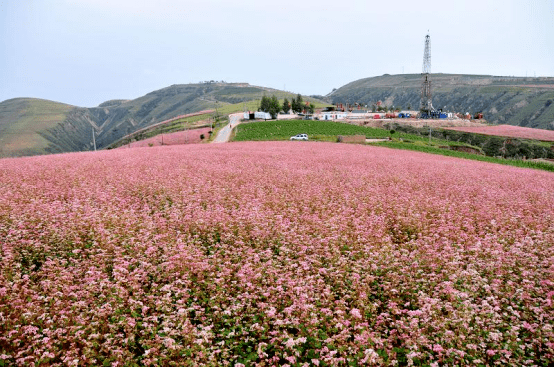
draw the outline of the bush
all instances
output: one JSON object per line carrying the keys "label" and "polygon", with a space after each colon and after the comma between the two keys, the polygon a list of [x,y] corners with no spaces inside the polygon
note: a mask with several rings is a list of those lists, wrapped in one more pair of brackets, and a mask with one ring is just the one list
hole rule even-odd
{"label": "bush", "polygon": [[501,150],[503,146],[502,140],[498,138],[494,137],[491,137],[485,144],[482,148],[483,148],[483,150],[487,156],[497,156],[502,155]]}

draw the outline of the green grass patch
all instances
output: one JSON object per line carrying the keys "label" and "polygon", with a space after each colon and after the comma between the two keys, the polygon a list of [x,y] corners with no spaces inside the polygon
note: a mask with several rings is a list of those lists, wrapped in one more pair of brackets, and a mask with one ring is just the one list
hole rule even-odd
{"label": "green grass patch", "polygon": [[401,149],[410,150],[441,155],[468,159],[480,161],[500,164],[519,167],[536,169],[554,172],[554,165],[550,163],[511,159],[506,159],[462,152],[438,148],[438,147],[419,144],[415,144],[402,142],[380,142],[371,144],[373,145],[397,149]]}
{"label": "green grass patch", "polygon": [[320,120],[273,120],[267,121],[244,123],[238,126],[238,131],[233,140],[240,141],[289,140],[291,136],[303,133],[307,134],[311,140],[336,141],[337,135],[362,135],[373,138],[387,138],[391,133],[387,130],[353,125],[344,123]]}

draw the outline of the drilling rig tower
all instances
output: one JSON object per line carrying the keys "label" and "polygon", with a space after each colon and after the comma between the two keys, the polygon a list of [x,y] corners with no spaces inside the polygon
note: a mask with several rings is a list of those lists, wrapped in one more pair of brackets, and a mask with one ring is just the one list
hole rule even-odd
{"label": "drilling rig tower", "polygon": [[431,80],[430,81],[431,65],[431,49],[430,36],[428,33],[425,38],[425,45],[423,63],[423,68],[422,75],[423,77],[421,90],[420,111],[420,117],[427,118],[434,117],[435,111],[432,105]]}

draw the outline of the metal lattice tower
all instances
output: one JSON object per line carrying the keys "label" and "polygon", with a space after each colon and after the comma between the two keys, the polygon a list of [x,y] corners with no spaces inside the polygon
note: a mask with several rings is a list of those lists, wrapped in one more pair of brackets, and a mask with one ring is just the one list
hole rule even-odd
{"label": "metal lattice tower", "polygon": [[423,76],[421,92],[420,111],[422,114],[426,114],[430,116],[432,111],[434,110],[432,105],[431,82],[429,76],[431,72],[431,47],[430,36],[428,33],[425,38],[425,45],[423,61],[422,76]]}

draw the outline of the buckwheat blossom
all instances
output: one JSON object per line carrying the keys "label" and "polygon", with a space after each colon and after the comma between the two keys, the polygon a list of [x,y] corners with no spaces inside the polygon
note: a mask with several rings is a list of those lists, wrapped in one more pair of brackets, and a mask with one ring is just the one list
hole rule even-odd
{"label": "buckwheat blossom", "polygon": [[98,366],[173,365],[185,366],[386,365],[552,365],[554,361],[554,173],[377,147],[307,142],[242,142],[216,146],[199,144],[136,148],[0,160],[0,365]]}
{"label": "buckwheat blossom", "polygon": [[350,312],[351,315],[356,319],[360,319],[362,318],[362,314],[361,316],[359,309],[355,308],[353,308]]}
{"label": "buckwheat blossom", "polygon": [[494,126],[470,127],[448,127],[444,129],[461,131],[489,135],[509,137],[517,138],[530,139],[554,142],[554,132],[551,130],[539,129],[508,125],[496,125]]}

